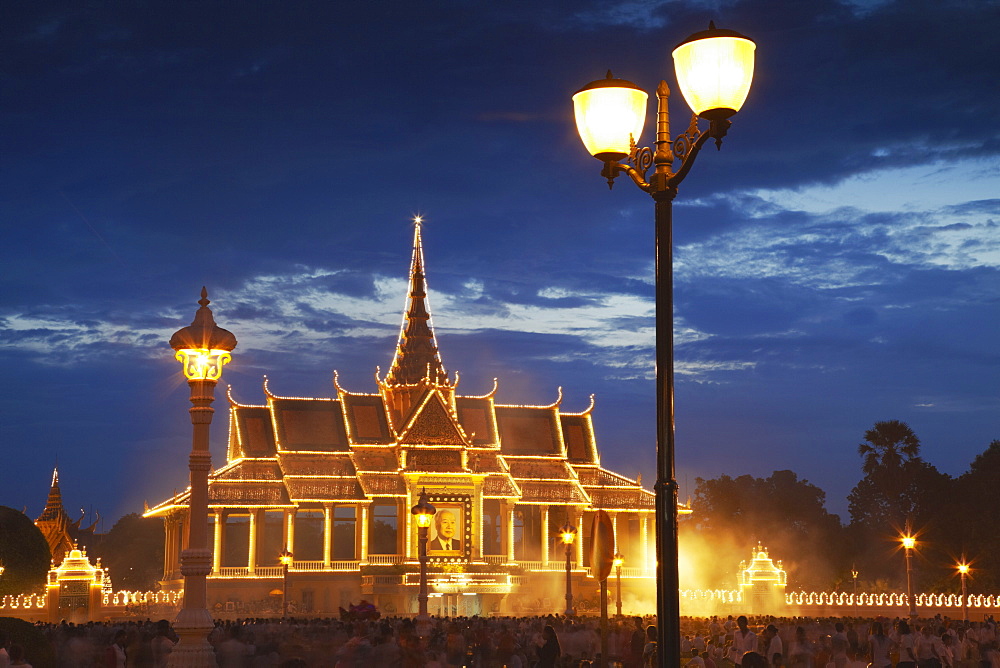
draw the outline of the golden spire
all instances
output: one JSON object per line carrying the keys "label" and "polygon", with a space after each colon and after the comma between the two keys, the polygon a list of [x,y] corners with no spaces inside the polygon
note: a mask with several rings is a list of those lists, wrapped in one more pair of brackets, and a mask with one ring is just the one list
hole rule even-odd
{"label": "golden spire", "polygon": [[385,386],[415,385],[424,383],[437,386],[450,386],[436,344],[428,304],[421,235],[422,218],[417,215],[414,219],[414,234],[413,249],[409,280],[409,291],[396,350],[390,369],[385,379]]}

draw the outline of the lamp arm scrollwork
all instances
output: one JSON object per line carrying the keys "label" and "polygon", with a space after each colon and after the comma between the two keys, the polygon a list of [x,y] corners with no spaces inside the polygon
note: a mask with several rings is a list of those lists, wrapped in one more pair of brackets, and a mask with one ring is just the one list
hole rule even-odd
{"label": "lamp arm scrollwork", "polygon": [[687,175],[705,143],[710,139],[715,139],[717,149],[721,149],[722,140],[731,125],[731,121],[725,120],[711,121],[708,129],[699,133],[694,119],[689,130],[675,139],[673,145],[675,158],[681,158],[681,168],[667,179],[667,189],[676,189]]}

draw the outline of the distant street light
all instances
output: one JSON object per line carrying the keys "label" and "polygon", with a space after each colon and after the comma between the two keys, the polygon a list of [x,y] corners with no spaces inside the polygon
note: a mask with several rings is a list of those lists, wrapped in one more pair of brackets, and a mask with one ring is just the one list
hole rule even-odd
{"label": "distant street light", "polygon": [[288,613],[288,589],[289,567],[293,564],[294,558],[293,553],[284,548],[279,555],[279,559],[282,566],[283,583],[282,598],[282,618],[286,618]]}
{"label": "distant street light", "polygon": [[620,552],[616,552],[613,558],[613,565],[616,570],[616,618],[621,619],[622,617],[621,579],[621,571],[624,561],[624,557]]}
{"label": "distant street light", "polygon": [[859,572],[853,564],[851,573],[853,580],[854,588],[853,601],[854,599],[855,616],[857,616],[858,602],[858,578]]}
{"label": "distant street light", "polygon": [[909,521],[907,521],[905,533],[901,538],[901,542],[904,549],[906,568],[907,595],[909,608],[909,616],[914,619],[917,615],[912,582],[912,561],[911,552],[915,549],[916,543],[916,539],[911,532]]}
{"label": "distant street light", "polygon": [[214,412],[213,406],[215,385],[222,376],[223,366],[231,360],[231,353],[238,343],[231,332],[217,326],[208,305],[207,290],[203,286],[198,309],[191,325],[176,332],[169,341],[177,360],[181,362],[190,388],[190,416],[193,427],[192,449],[189,458],[190,484],[188,516],[188,548],[181,552],[181,571],[184,577],[184,596],[183,607],[176,617],[173,627],[180,639],[169,656],[168,666],[214,668],[217,664],[213,648],[206,638],[215,625],[207,606],[207,577],[212,567],[212,552],[208,547],[208,475],[211,469],[211,456],[209,448],[209,430]]}
{"label": "distant street light", "polygon": [[576,529],[567,518],[566,524],[560,530],[560,537],[565,547],[566,569],[565,597],[566,601],[566,616],[570,616],[574,615],[572,602],[573,598],[572,591],[571,561],[572,547],[576,537]]}
{"label": "distant street light", "polygon": [[411,508],[411,513],[416,519],[418,530],[418,545],[420,568],[420,575],[418,599],[418,620],[425,622],[428,618],[427,554],[428,529],[431,524],[436,511],[435,507],[428,502],[425,489],[423,490],[416,505]]}
{"label": "distant street light", "polygon": [[967,577],[970,570],[970,566],[966,561],[965,555],[963,554],[961,562],[957,566],[961,579],[962,600],[963,612],[963,621],[969,622],[968,611]]}
{"label": "distant street light", "polygon": [[[658,102],[655,150],[637,145],[645,119],[647,94],[631,81],[613,78],[609,70],[606,78],[594,81],[579,90],[573,97],[577,130],[588,151],[604,164],[601,174],[612,187],[615,178],[625,172],[641,190],[651,195],[655,203],[656,365],[657,480],[654,488],[657,559],[657,591],[658,665],[678,665],[680,658],[679,581],[677,539],[677,484],[675,479],[672,258],[672,201],[704,144],[713,138],[718,148],[732,123],[728,119],[738,112],[746,98],[752,81],[755,45],[751,39],[731,30],[719,30],[710,22],[709,29],[691,35],[672,51],[679,88],[694,113],[688,129],[672,140],[669,128],[668,85],[662,80],[656,91]],[[701,131],[697,125],[699,117],[710,122],[707,130]],[[647,182],[646,173],[652,165],[654,172]],[[677,171],[672,170],[675,159],[681,163]]]}

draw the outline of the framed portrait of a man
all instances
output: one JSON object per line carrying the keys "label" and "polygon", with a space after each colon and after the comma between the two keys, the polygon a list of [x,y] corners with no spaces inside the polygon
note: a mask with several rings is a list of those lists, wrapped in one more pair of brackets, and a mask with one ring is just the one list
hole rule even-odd
{"label": "framed portrait of a man", "polygon": [[454,556],[463,554],[466,547],[464,543],[465,533],[465,505],[461,503],[445,503],[435,502],[436,512],[430,528],[427,549],[428,556]]}

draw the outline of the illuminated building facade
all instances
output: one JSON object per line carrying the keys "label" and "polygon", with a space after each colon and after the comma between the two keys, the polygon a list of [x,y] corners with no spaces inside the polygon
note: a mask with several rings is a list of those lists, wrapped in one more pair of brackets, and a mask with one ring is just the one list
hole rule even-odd
{"label": "illuminated building facade", "polygon": [[[216,610],[237,609],[245,602],[264,600],[282,584],[281,551],[291,552],[289,596],[299,610],[326,614],[364,597],[389,614],[416,614],[419,581],[417,527],[410,510],[424,489],[436,512],[429,540],[431,614],[481,614],[558,611],[566,559],[556,531],[568,520],[578,528],[574,559],[574,577],[587,583],[591,519],[595,511],[605,509],[613,518],[618,548],[626,557],[625,588],[648,589],[653,577],[654,496],[634,480],[602,468],[591,419],[594,404],[579,412],[564,411],[559,398],[546,407],[496,403],[497,382],[489,393],[477,396],[458,394],[458,374],[450,378],[444,368],[430,320],[420,226],[417,221],[403,323],[391,367],[372,394],[345,390],[334,376],[335,398],[293,398],[274,395],[264,382],[265,404],[247,406],[230,397],[227,463],[209,475],[209,509],[214,551],[208,601]],[[146,511],[146,516],[163,517],[166,531],[164,587],[182,587],[178,556],[184,545],[188,490]]]}

